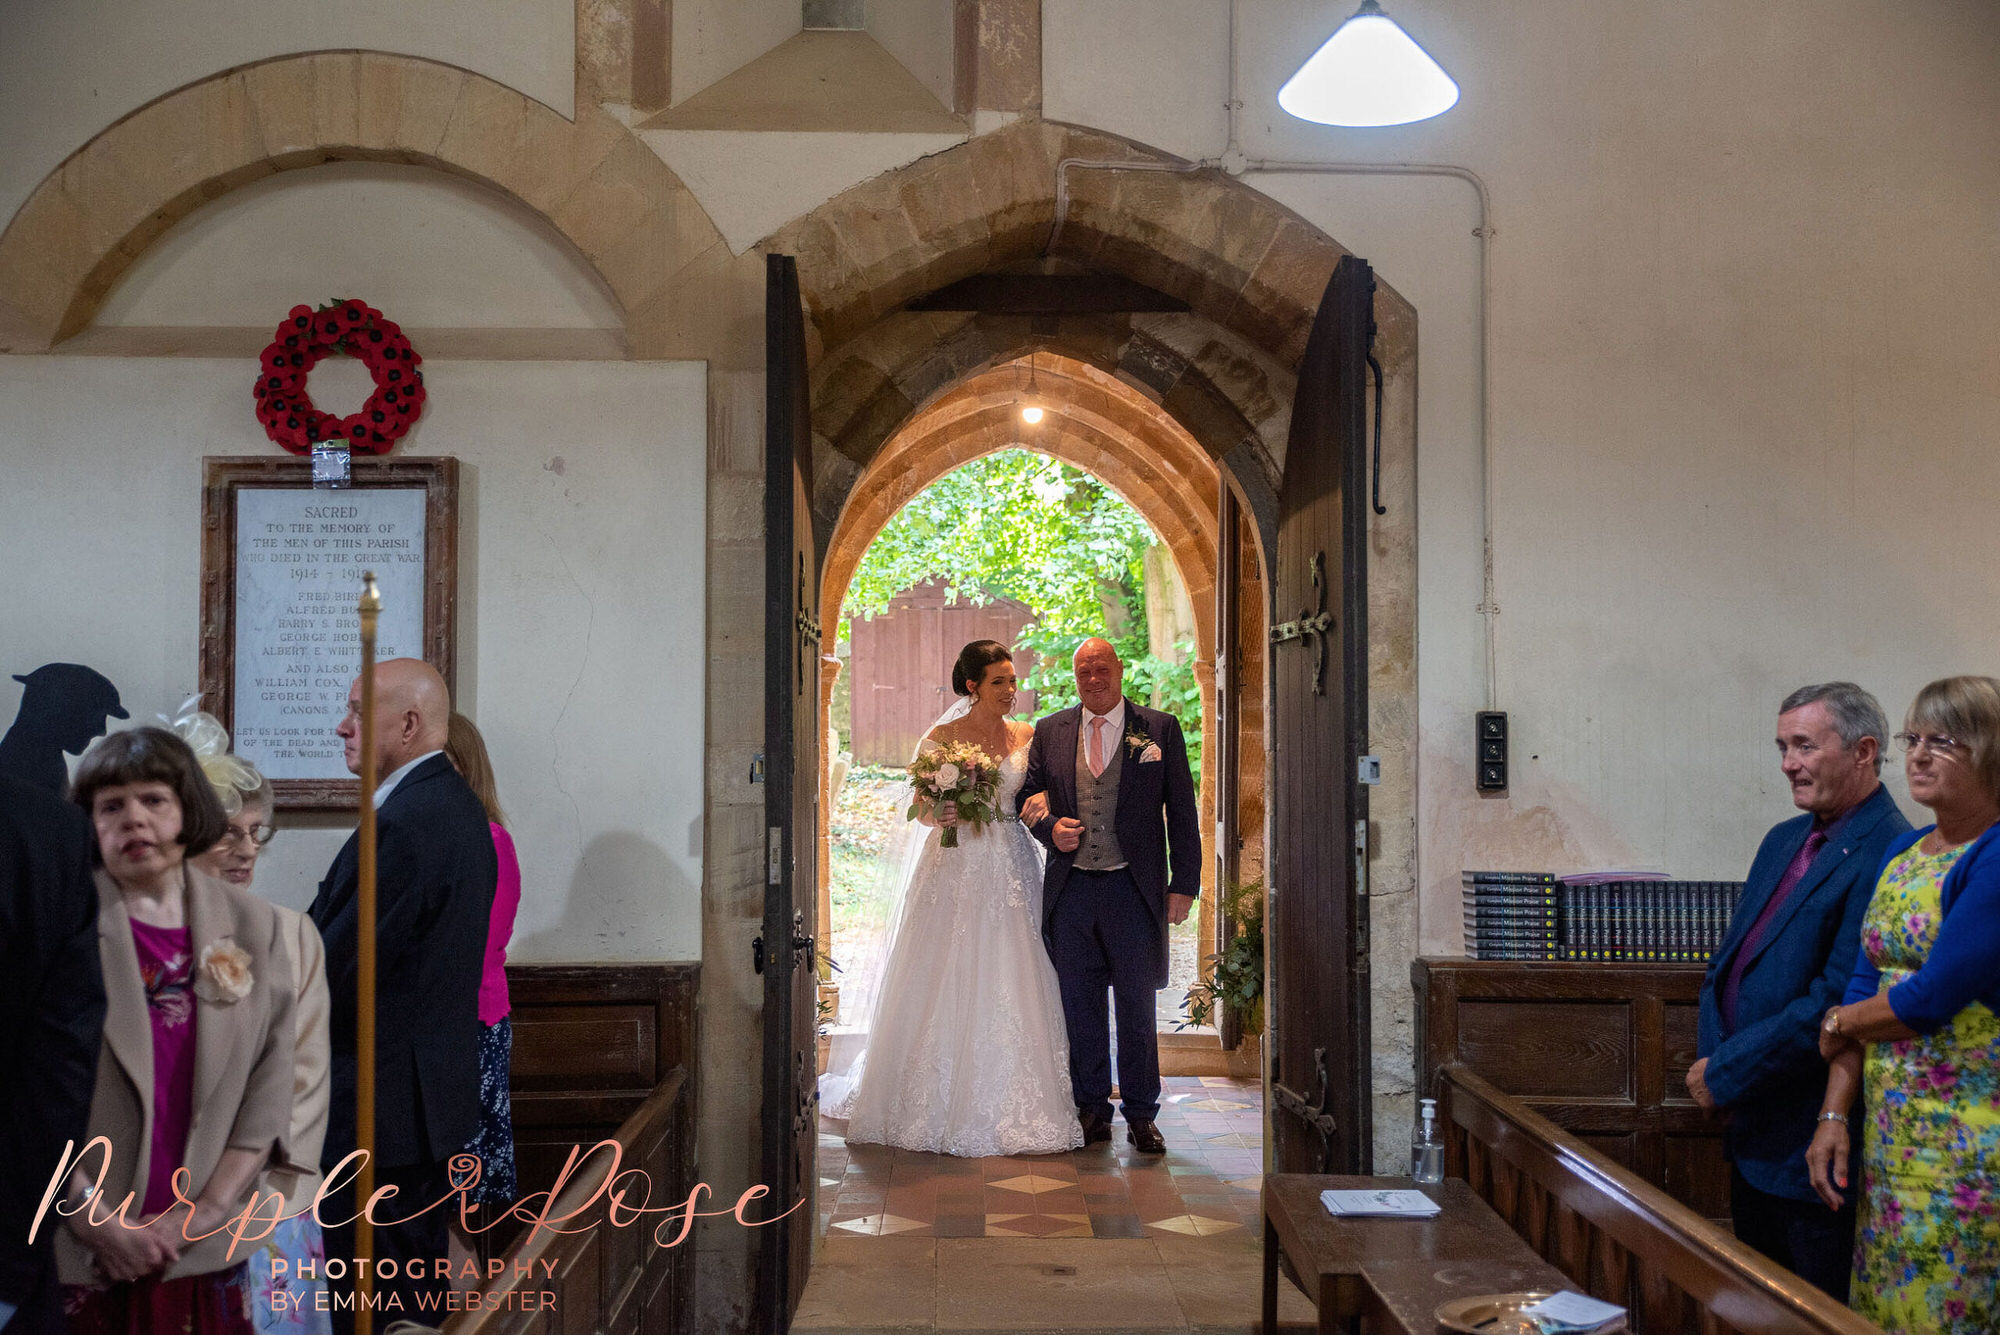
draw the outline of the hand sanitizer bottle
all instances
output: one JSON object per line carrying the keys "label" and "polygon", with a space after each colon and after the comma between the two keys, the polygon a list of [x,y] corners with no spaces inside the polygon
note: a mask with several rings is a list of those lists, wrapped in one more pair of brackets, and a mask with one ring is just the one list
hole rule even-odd
{"label": "hand sanitizer bottle", "polygon": [[1443,1181],[1443,1149],[1436,1127],[1436,1099],[1425,1098],[1420,1101],[1420,1120],[1413,1137],[1411,1160],[1413,1180],[1420,1184],[1434,1184]]}

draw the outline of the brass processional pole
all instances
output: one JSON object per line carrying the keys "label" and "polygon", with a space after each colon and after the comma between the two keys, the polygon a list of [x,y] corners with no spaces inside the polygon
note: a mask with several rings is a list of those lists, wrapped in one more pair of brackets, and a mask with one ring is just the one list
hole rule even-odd
{"label": "brass processional pole", "polygon": [[357,1305],[355,1335],[372,1335],[372,1313],[369,1302],[374,1293],[373,1226],[364,1210],[375,1190],[376,975],[377,891],[377,827],[374,794],[379,779],[375,741],[375,651],[381,599],[372,571],[366,571],[359,605],[361,662],[360,667],[358,882],[357,1088],[356,1145],[364,1154],[358,1177],[356,1205],[363,1210],[356,1224]]}

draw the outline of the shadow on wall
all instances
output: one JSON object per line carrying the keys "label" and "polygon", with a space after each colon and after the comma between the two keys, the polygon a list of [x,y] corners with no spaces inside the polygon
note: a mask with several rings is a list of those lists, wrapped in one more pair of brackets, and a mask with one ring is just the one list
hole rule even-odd
{"label": "shadow on wall", "polygon": [[24,687],[15,720],[0,742],[0,772],[22,783],[64,797],[68,786],[68,772],[64,754],[81,755],[97,737],[105,734],[110,718],[129,719],[114,683],[90,667],[61,662],[45,664],[24,675],[13,676]]}
{"label": "shadow on wall", "polygon": [[524,885],[520,915],[509,951],[510,962],[611,962],[664,960],[691,956],[694,951],[673,949],[669,943],[678,924],[669,915],[675,905],[684,905],[688,920],[699,918],[699,888],[658,843],[633,831],[617,830],[596,834],[584,849],[558,902],[550,902],[553,886]]}

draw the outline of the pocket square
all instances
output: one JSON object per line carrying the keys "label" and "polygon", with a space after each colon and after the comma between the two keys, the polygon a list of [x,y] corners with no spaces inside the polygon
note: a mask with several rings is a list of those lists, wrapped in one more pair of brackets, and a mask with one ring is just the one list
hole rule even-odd
{"label": "pocket square", "polygon": [[1138,757],[1138,763],[1152,763],[1161,761],[1162,755],[1159,746],[1155,744],[1148,744]]}

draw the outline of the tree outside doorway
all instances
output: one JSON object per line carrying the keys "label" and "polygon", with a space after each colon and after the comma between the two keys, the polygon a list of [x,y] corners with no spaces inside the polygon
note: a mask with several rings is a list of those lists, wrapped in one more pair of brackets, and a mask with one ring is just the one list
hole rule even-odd
{"label": "tree outside doorway", "polygon": [[[1008,601],[1026,607],[1029,617],[1012,647],[1032,653],[1033,665],[1021,682],[1035,718],[1077,703],[1070,658],[1083,639],[1103,635],[1126,663],[1125,694],[1180,718],[1199,785],[1202,727],[1192,608],[1166,548],[1138,511],[1091,474],[1047,455],[1016,448],[983,457],[948,473],[911,499],[868,546],[840,610],[837,653],[849,654],[855,620],[895,615],[912,590],[944,588],[945,601],[984,607]],[[833,963],[884,927],[892,884],[885,865],[902,843],[904,775],[900,765],[843,765],[853,749],[854,693],[884,686],[843,670],[832,698],[831,906]],[[1182,1021],[1183,993],[1197,978],[1200,952],[1194,916],[1170,933],[1170,987],[1160,994],[1163,1028]],[[944,681],[959,645],[942,646],[938,663],[912,662],[889,670]]]}

